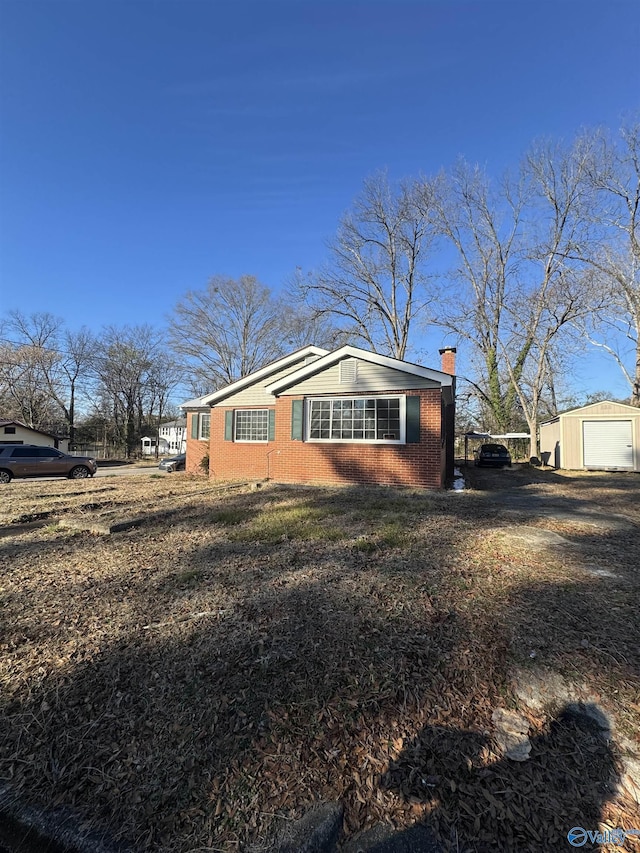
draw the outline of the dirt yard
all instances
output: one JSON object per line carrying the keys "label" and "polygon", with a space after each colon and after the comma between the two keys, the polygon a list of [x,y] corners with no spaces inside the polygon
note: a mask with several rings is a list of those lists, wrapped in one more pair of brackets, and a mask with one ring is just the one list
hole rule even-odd
{"label": "dirt yard", "polygon": [[[342,801],[346,839],[380,822],[402,829],[424,820],[434,827],[445,850],[550,852],[571,849],[565,837],[571,827],[640,829],[635,751],[640,750],[640,475],[566,475],[516,467],[505,471],[465,470],[469,488],[459,493],[432,493],[378,488],[217,487],[183,474],[73,482],[15,482],[3,488],[0,512],[1,685],[0,770],[2,781],[24,802],[40,808],[70,807],[81,825],[89,825],[139,852],[265,850],[273,833],[319,801]],[[505,757],[495,738],[495,709],[516,711],[525,718],[532,752],[522,763]],[[576,701],[601,708],[613,726],[613,739],[573,713]],[[134,526],[109,535],[87,531],[122,521]],[[640,850],[637,838],[627,838],[626,850]]]}

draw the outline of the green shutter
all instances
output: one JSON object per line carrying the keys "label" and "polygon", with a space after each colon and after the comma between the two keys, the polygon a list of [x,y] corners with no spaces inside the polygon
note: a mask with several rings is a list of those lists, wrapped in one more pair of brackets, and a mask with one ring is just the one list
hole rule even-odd
{"label": "green shutter", "polygon": [[275,441],[275,409],[270,409],[268,415],[268,441]]}
{"label": "green shutter", "polygon": [[420,439],[420,396],[406,396],[406,443],[419,443]]}
{"label": "green shutter", "polygon": [[194,412],[191,416],[191,439],[198,439],[198,418],[199,418],[198,414]]}
{"label": "green shutter", "polygon": [[224,440],[229,441],[233,441],[233,410],[229,410],[225,412],[225,423]]}
{"label": "green shutter", "polygon": [[303,441],[303,400],[292,400],[292,407],[291,434],[291,439],[295,441]]}

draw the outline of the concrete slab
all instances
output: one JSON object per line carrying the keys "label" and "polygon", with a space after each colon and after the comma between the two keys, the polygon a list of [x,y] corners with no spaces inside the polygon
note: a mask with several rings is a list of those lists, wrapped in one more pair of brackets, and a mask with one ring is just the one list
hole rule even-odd
{"label": "concrete slab", "polygon": [[548,547],[570,547],[574,548],[578,546],[558,533],[535,527],[523,526],[519,526],[512,529],[502,531],[502,534],[512,539],[522,540],[533,547],[542,549]]}
{"label": "concrete slab", "polygon": [[59,527],[93,533],[99,535],[106,535],[114,533],[121,532],[131,529],[144,523],[145,518],[127,519],[117,521],[75,517],[63,517],[58,520]]}
{"label": "concrete slab", "polygon": [[353,839],[346,841],[341,848],[341,853],[443,853],[443,849],[437,841],[435,836],[428,826],[418,824],[408,829],[398,832],[389,826],[378,825]]}
{"label": "concrete slab", "polygon": [[343,811],[342,803],[336,802],[327,802],[319,804],[311,809],[299,820],[284,829],[274,849],[274,853],[334,853],[342,827]]}

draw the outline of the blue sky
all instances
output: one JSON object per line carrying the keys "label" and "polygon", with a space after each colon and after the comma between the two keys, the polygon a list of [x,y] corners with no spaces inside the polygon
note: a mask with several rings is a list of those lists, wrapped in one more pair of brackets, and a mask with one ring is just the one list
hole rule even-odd
{"label": "blue sky", "polygon": [[[635,0],[477,0],[471,3],[311,0],[246,2],[189,1],[0,0],[0,309],[45,310],[65,317],[72,328],[124,322],[162,324],[173,303],[189,288],[202,288],[212,274],[253,274],[276,291],[297,266],[312,269],[325,258],[325,244],[367,175],[383,167],[394,177],[434,172],[461,154],[497,173],[518,160],[533,138],[543,135],[571,137],[579,127],[606,124],[616,129],[623,114],[640,106],[640,4]],[[626,393],[613,368],[601,374],[598,360],[584,364],[585,387]]]}

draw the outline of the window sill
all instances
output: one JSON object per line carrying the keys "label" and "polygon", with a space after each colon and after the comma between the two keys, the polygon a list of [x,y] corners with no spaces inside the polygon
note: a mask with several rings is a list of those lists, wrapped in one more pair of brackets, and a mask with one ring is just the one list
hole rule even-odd
{"label": "window sill", "polygon": [[360,439],[322,439],[306,438],[304,442],[319,444],[345,444],[368,445],[374,446],[383,445],[405,446],[406,441],[401,439],[397,440],[382,440]]}

